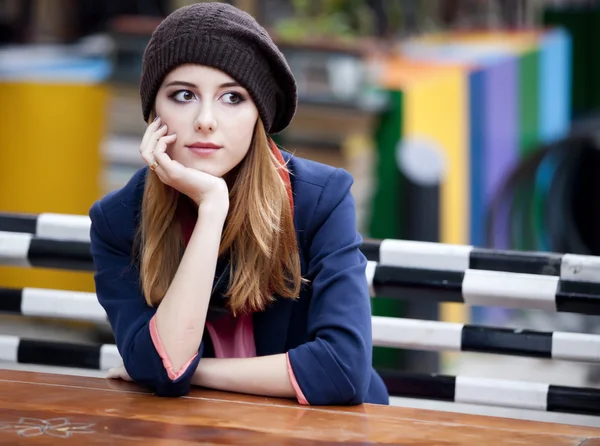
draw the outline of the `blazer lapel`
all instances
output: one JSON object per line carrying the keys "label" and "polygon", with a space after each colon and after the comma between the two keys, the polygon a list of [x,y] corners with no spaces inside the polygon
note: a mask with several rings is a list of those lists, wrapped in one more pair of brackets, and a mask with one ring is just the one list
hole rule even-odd
{"label": "blazer lapel", "polygon": [[256,352],[257,356],[263,356],[284,353],[286,345],[289,322],[295,300],[277,297],[274,303],[269,306],[264,312],[253,313],[253,324]]}

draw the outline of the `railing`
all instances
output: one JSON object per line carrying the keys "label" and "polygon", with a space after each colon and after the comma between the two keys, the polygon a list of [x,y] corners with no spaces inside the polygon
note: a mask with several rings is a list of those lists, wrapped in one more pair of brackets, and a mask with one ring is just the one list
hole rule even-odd
{"label": "railing", "polygon": [[[395,240],[366,240],[361,248],[368,260],[366,274],[372,296],[431,302],[459,302],[467,305],[488,306],[600,315],[600,257],[578,255],[488,250],[467,246]],[[373,345],[403,349],[434,351],[463,351],[595,363],[600,363],[600,335],[563,332],[545,332],[377,316],[373,316]],[[547,411],[600,415],[600,389],[560,386],[541,383],[381,370],[391,395]],[[89,217],[51,214],[21,215],[0,213],[0,265],[93,271],[94,267],[89,250]],[[71,343],[25,339],[13,336],[0,336],[0,361],[104,370],[119,364],[121,360],[115,345]],[[18,314],[29,317],[48,317],[107,324],[106,315],[93,293],[27,288],[20,289],[0,288],[0,313]]]}

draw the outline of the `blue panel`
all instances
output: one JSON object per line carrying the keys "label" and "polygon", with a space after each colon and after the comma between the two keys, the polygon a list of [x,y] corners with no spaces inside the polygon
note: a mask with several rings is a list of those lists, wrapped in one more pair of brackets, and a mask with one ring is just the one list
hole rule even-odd
{"label": "blue panel", "polygon": [[471,205],[470,216],[470,229],[471,239],[470,243],[476,246],[483,246],[485,241],[485,229],[484,225],[485,221],[484,186],[484,135],[485,131],[484,126],[484,71],[480,70],[474,70],[469,77],[469,119],[470,171],[471,182],[470,193],[470,201]]}
{"label": "blue panel", "polygon": [[539,122],[540,138],[543,143],[550,143],[565,136],[569,132],[571,113],[571,39],[568,33],[561,29],[552,29],[542,38],[540,47]]}

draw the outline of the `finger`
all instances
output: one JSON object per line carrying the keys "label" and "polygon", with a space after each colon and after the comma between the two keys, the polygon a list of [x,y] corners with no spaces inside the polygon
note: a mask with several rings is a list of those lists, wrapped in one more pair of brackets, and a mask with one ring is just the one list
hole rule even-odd
{"label": "finger", "polygon": [[153,122],[148,125],[145,132],[144,133],[142,140],[140,144],[140,152],[142,151],[149,139],[152,134],[160,127],[161,121],[160,117],[157,117]]}
{"label": "finger", "polygon": [[168,130],[166,124],[165,124],[152,133],[145,146],[143,150],[142,155],[150,153],[151,154],[155,149],[157,143],[160,138],[166,135]]}
{"label": "finger", "polygon": [[158,140],[154,149],[153,154],[155,158],[163,154],[166,154],[169,145],[175,142],[177,138],[177,134],[172,134],[170,135],[166,135],[162,137]]}
{"label": "finger", "polygon": [[169,144],[172,144],[177,138],[177,136],[174,132],[173,134],[165,135],[160,137],[157,142],[153,151],[155,156],[161,153],[166,153]]}
{"label": "finger", "polygon": [[129,376],[124,367],[120,366],[122,367],[113,368],[108,371],[106,378],[111,379],[120,379],[128,381],[132,381],[132,378]]}
{"label": "finger", "polygon": [[167,132],[167,126],[163,124],[159,129],[152,133],[151,137],[146,143],[141,153],[142,157],[146,163],[149,166],[154,164],[155,160],[153,153],[160,138],[164,136]]}
{"label": "finger", "polygon": [[153,156],[158,165],[155,170],[163,182],[167,182],[169,178],[172,178],[174,172],[173,168],[177,169],[176,164],[166,152],[169,144],[172,144],[177,138],[177,134],[172,134],[160,138],[156,145]]}
{"label": "finger", "polygon": [[110,379],[116,379],[120,377],[119,369],[117,368],[112,368],[108,370],[106,377]]}

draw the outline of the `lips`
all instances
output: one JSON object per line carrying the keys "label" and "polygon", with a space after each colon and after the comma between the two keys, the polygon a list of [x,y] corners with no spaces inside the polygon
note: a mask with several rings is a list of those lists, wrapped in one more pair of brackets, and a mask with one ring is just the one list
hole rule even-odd
{"label": "lips", "polygon": [[198,156],[206,157],[207,156],[211,156],[219,151],[223,147],[210,142],[196,142],[187,146],[188,150],[194,154]]}
{"label": "lips", "polygon": [[210,142],[197,142],[187,146],[188,148],[193,149],[216,150],[221,148],[221,146],[215,144]]}

